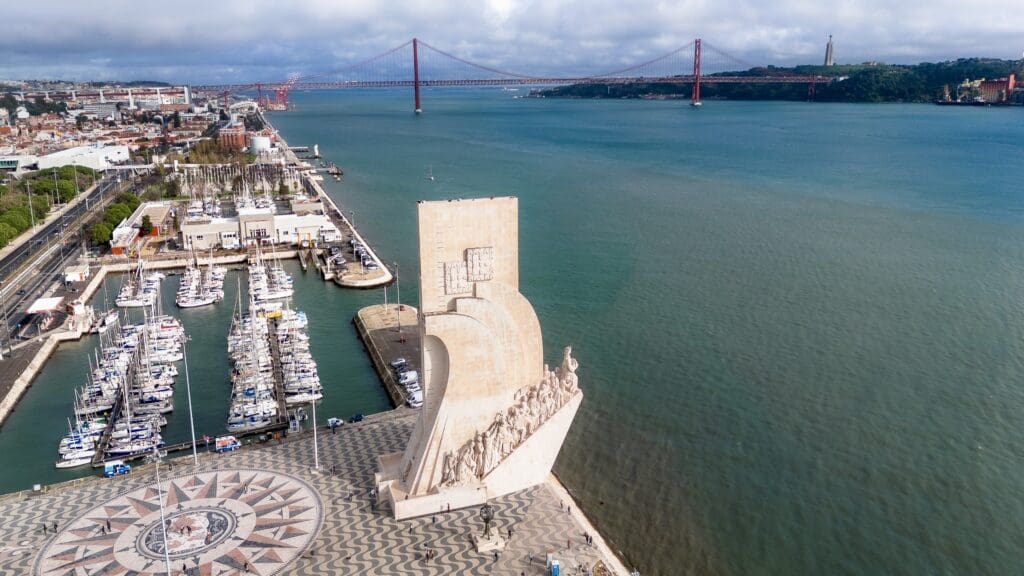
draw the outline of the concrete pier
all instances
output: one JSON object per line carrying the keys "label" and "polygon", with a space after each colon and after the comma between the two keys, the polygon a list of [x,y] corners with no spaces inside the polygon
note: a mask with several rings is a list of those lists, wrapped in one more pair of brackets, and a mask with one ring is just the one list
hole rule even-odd
{"label": "concrete pier", "polygon": [[[359,310],[353,321],[377,373],[394,406],[399,407],[405,405],[407,398],[405,388],[399,384],[389,366],[389,362],[400,357],[404,357],[411,369],[422,373],[420,364],[420,339],[418,325],[418,310],[412,306],[402,305],[400,311],[398,305],[389,304],[386,310],[383,304],[369,306]],[[398,331],[399,326],[398,319],[401,318],[401,332]]]}
{"label": "concrete pier", "polygon": [[[332,280],[340,286],[351,288],[372,288],[386,285],[392,282],[394,278],[388,267],[371,246],[361,235],[346,214],[327,193],[317,179],[315,171],[311,173],[302,172],[303,185],[309,195],[320,199],[325,204],[325,212],[340,231],[344,239],[355,238],[363,245],[378,268],[374,270],[363,269],[359,262],[346,262],[344,269],[330,270],[322,273],[325,280]],[[306,162],[298,157],[293,152],[300,147],[292,147],[278,134],[279,144],[285,154],[288,162],[300,165]],[[268,127],[272,125],[263,118]]]}

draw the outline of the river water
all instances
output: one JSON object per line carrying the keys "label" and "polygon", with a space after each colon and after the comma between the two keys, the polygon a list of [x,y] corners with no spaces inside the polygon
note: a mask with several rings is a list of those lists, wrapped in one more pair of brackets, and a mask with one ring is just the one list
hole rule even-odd
{"label": "river water", "polygon": [[[645,574],[1011,574],[1024,563],[1020,534],[1024,532],[1024,386],[1024,198],[1017,168],[1024,157],[1021,109],[953,109],[930,106],[715,102],[693,111],[684,102],[534,100],[499,90],[426,90],[423,116],[414,117],[409,93],[348,91],[292,94],[298,110],[269,116],[292,145],[319,143],[322,155],[345,168],[344,182],[324,184],[384,259],[400,264],[403,301],[415,298],[415,200],[514,194],[520,198],[520,287],[540,315],[548,360],[556,363],[563,345],[573,344],[586,397],[555,467],[609,541]],[[303,274],[295,266],[298,307],[309,311],[314,354],[328,383],[324,416],[383,410],[388,404],[349,323],[358,306],[382,300],[382,291],[344,291]],[[10,489],[63,477],[51,469],[54,447],[92,342],[62,346],[0,434],[0,486]],[[229,305],[184,313],[194,386],[202,396],[201,430],[221,426],[226,409],[225,342]],[[187,433],[184,410],[177,410],[167,435]]]}

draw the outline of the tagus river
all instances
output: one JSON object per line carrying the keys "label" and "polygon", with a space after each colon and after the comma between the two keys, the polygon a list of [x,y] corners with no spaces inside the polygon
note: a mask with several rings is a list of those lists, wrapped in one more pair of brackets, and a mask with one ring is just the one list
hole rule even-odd
{"label": "tagus river", "polygon": [[[297,110],[270,117],[292,145],[319,143],[322,154],[345,169],[344,182],[325,184],[385,260],[398,262],[404,302],[415,298],[415,200],[515,194],[520,198],[520,286],[541,317],[547,358],[554,363],[565,344],[573,344],[586,397],[555,470],[626,561],[646,574],[1012,574],[1024,564],[1024,227],[1024,197],[1018,168],[1024,158],[1024,111],[1017,109],[951,109],[931,106],[713,102],[695,111],[682,102],[538,100],[496,90],[424,92],[424,115],[415,117],[407,91],[293,93]],[[382,292],[344,292],[294,268],[298,306],[309,312],[311,337],[326,389],[324,416],[383,410],[388,406],[349,322],[359,306],[382,300]],[[62,347],[0,434],[0,486],[8,490],[65,478],[52,470],[56,442],[93,341]],[[185,318],[194,386],[199,388],[201,431],[222,427],[227,397],[225,342],[230,306]],[[184,400],[179,398],[167,441],[188,435]]]}

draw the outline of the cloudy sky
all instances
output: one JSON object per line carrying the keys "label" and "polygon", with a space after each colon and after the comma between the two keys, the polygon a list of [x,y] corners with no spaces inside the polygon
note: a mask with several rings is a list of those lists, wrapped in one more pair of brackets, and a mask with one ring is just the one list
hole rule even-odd
{"label": "cloudy sky", "polygon": [[122,0],[40,0],[4,3],[0,37],[0,79],[37,78],[125,80],[140,79],[193,82],[274,81],[294,72],[307,74],[332,69],[376,55],[415,36],[451,53],[490,65],[531,74],[583,74],[609,70],[663,54],[699,38],[747,62],[759,64],[820,63],[828,33],[835,35],[837,62],[852,63],[873,60],[902,63],[951,59],[964,56],[1020,58],[1024,49],[1024,6],[1017,0],[819,0],[414,0],[403,2],[356,0],[195,0],[148,2]]}

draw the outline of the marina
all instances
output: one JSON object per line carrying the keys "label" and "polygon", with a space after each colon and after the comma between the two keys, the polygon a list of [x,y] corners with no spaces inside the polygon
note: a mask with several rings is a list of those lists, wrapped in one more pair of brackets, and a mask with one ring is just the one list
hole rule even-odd
{"label": "marina", "polygon": [[[315,431],[326,423],[332,437],[347,422],[353,427],[382,408],[361,410],[348,393],[330,406],[335,396],[328,385],[341,383],[335,371],[331,382],[321,380],[316,341],[308,334],[324,306],[317,300],[310,317],[293,301],[300,296],[299,280],[331,291],[325,280],[347,287],[372,288],[387,284],[395,277],[353,225],[354,213],[347,215],[325,194],[319,193],[342,234],[335,242],[298,240],[294,249],[281,250],[260,236],[240,254],[230,255],[186,241],[189,248],[210,249],[204,268],[197,251],[184,254],[163,254],[146,240],[127,246],[126,255],[144,254],[136,265],[104,257],[97,278],[81,298],[96,301],[103,286],[103,300],[91,325],[101,346],[88,366],[89,382],[75,402],[76,421],[57,445],[62,462],[53,472],[72,475],[88,463],[104,469],[105,476],[134,475],[148,466],[127,461],[157,458],[191,448],[195,454],[242,448],[252,442],[271,445],[288,441],[286,435],[307,439],[312,428],[314,470],[321,471]],[[389,396],[398,409],[372,421],[385,423],[390,434],[402,432],[401,417],[411,419],[425,401],[417,339],[403,334],[417,324],[417,310],[397,302],[389,304],[386,288],[382,312],[375,317],[371,303],[381,295],[375,291],[346,293],[359,302],[356,327],[381,382],[379,400]],[[221,402],[199,401],[194,404],[189,386],[187,423],[174,397],[180,396],[177,362],[185,362],[187,316],[215,312],[222,318],[229,301],[236,302],[228,323],[201,323],[206,334],[219,330],[231,372],[220,371]],[[204,197],[200,205],[188,205],[195,218],[215,220],[233,209],[256,215],[277,213],[278,203],[254,193],[249,206],[244,195],[226,206]],[[547,500],[570,498],[542,462],[531,467],[530,494],[506,487],[493,498],[498,502],[506,495]],[[551,412],[534,412],[526,433],[557,435],[570,421],[582,396],[576,387],[574,400],[559,413],[564,416],[545,423]],[[606,549],[583,555],[570,553],[568,544],[559,557],[609,573],[603,562],[618,562]],[[397,520],[408,519],[408,513],[398,511],[399,488],[389,488],[386,497],[381,485],[372,507],[391,508]],[[114,303],[130,310],[122,319],[107,313],[108,282],[120,283]],[[561,442],[540,439],[522,448],[556,454]],[[374,447],[380,463],[391,462],[394,443]],[[456,508],[473,505],[478,496],[456,490]],[[211,394],[210,373],[203,371],[204,385],[196,381],[197,396]],[[207,416],[193,413],[197,407],[207,412],[220,405],[221,415],[216,425]],[[173,290],[176,308],[165,316],[159,308]],[[538,549],[552,544],[554,532],[529,545]],[[240,265],[239,256],[245,256],[244,269],[225,269],[221,264]],[[112,276],[113,266],[125,266],[129,274]],[[343,472],[337,462],[328,468],[333,476]],[[306,178],[305,185],[319,189],[317,178]],[[392,482],[390,468],[380,468],[387,482]],[[328,341],[333,356],[340,342]],[[165,276],[176,276],[179,282],[163,282]],[[482,551],[479,543],[472,544],[478,556]],[[204,347],[202,356],[209,358],[211,349]],[[584,518],[579,525],[594,530]],[[511,462],[502,470],[517,470]],[[227,293],[233,278],[234,295]],[[582,542],[593,544],[589,534]],[[355,381],[365,387],[367,379]]]}

